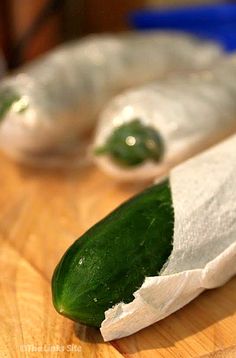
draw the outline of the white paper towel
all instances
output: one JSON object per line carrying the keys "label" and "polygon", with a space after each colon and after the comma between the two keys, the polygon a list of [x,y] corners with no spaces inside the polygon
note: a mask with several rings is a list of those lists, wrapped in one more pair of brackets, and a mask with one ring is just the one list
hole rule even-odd
{"label": "white paper towel", "polygon": [[[20,69],[19,73],[6,79],[1,83],[0,91],[10,90],[21,98],[10,109],[1,123],[0,136],[0,147],[10,155],[19,160],[39,162],[46,161],[47,157],[55,157],[55,152],[61,154],[78,145],[85,146],[84,137],[96,124],[96,116],[108,100],[125,88],[139,85],[165,76],[170,72],[177,71],[196,70],[208,67],[223,57],[223,51],[218,44],[202,41],[189,35],[168,32],[148,33],[129,33],[118,35],[93,35],[73,43],[64,45],[44,56],[35,62]],[[23,104],[24,111],[20,110]]]}
{"label": "white paper towel", "polygon": [[197,296],[205,289],[213,288],[222,285],[231,277],[236,274],[236,135],[228,140],[179,166],[170,172],[170,180],[175,216],[173,251],[160,276],[146,278],[141,288],[134,293],[134,300],[128,304],[120,303],[106,311],[104,320],[101,327],[101,332],[105,341],[112,340],[129,335],[164,318],[185,305]]}

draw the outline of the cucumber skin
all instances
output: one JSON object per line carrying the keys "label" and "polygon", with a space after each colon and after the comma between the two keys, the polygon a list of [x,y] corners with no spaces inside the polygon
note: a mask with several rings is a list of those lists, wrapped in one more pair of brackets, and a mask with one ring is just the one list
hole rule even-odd
{"label": "cucumber skin", "polygon": [[59,313],[75,321],[91,326],[100,327],[101,323],[105,317],[104,312],[119,302],[127,303],[133,300],[133,293],[140,287],[147,276],[156,276],[166,262],[172,250],[174,223],[174,214],[170,189],[168,179],[160,184],[152,186],[123,204],[89,230],[68,249],[55,269],[52,280],[52,293],[54,306]]}
{"label": "cucumber skin", "polygon": [[[106,139],[106,143],[102,146],[95,149],[95,155],[107,155],[120,166],[127,167],[137,166],[147,161],[160,162],[164,153],[164,146],[163,141],[158,131],[152,127],[142,124],[139,119],[134,119],[114,129],[111,135]],[[129,137],[134,138],[134,142],[131,146],[126,142]]]}

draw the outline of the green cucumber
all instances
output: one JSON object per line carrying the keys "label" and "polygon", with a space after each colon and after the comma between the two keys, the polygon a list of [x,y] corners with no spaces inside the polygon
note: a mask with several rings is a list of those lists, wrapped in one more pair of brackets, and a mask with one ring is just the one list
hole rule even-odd
{"label": "green cucumber", "polygon": [[67,250],[55,270],[52,280],[52,293],[54,306],[59,313],[71,319],[87,325],[99,327],[104,319],[104,312],[109,308],[120,302],[128,303],[134,299],[133,294],[142,284],[146,276],[157,276],[166,262],[172,250],[174,216],[171,193],[168,180],[147,189],[123,204],[89,230]]}
{"label": "green cucumber", "polygon": [[10,88],[1,88],[0,93],[0,120],[4,118],[8,111],[12,108],[13,104],[18,103],[17,113],[21,113],[21,112],[25,111],[28,105],[22,99],[22,97],[13,90]]}
{"label": "green cucumber", "polygon": [[139,165],[150,159],[155,162],[159,162],[163,158],[164,147],[162,139],[157,130],[150,126],[142,124],[140,120],[135,119],[120,126],[113,131],[106,141],[104,145],[95,149],[95,155],[109,155],[118,164],[122,166],[131,167]]}

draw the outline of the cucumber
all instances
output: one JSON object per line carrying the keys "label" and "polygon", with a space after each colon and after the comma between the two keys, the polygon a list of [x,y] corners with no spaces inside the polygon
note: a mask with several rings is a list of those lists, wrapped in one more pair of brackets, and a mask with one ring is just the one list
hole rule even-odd
{"label": "cucumber", "polygon": [[21,98],[19,95],[10,89],[6,88],[4,88],[0,90],[0,120],[3,119],[6,114],[10,109],[14,103],[18,102]]}
{"label": "cucumber", "polygon": [[68,249],[55,269],[52,280],[52,293],[54,306],[59,313],[75,321],[91,326],[99,327],[104,319],[106,310],[120,302],[128,303],[134,299],[133,294],[142,284],[146,276],[157,276],[166,262],[172,250],[174,215],[169,181],[166,180],[160,184],[154,185],[126,202],[90,229]]}
{"label": "cucumber", "polygon": [[114,130],[104,145],[95,149],[95,155],[108,155],[119,165],[127,167],[133,167],[141,164],[148,160],[156,162],[160,162],[163,156],[164,150],[163,140],[157,130],[150,126],[142,124],[139,119],[133,119],[132,121],[123,124]]}

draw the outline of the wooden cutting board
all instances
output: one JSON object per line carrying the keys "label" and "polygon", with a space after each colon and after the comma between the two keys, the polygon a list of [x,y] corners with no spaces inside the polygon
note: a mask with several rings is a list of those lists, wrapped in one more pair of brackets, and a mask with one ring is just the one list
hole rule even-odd
{"label": "wooden cutting board", "polygon": [[0,300],[0,357],[58,357],[113,358],[192,357],[236,357],[236,277],[227,283],[224,287],[206,292],[182,309],[169,317],[129,337],[108,343],[104,343],[98,330],[78,325],[56,314],[51,301],[50,280],[55,266],[67,247],[86,230],[123,201],[141,189],[138,185],[122,185],[116,183],[93,167],[63,171],[46,171],[18,166],[0,154]]}

